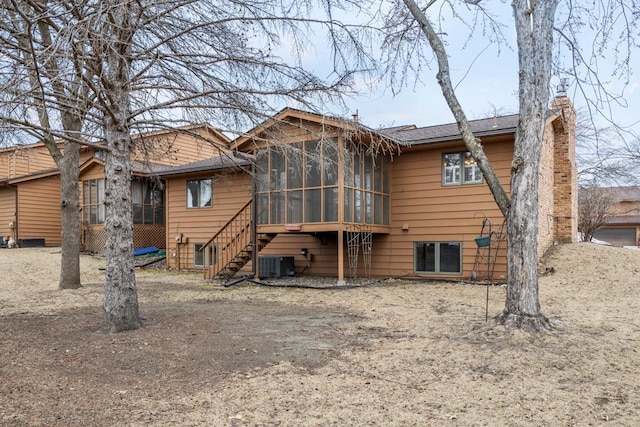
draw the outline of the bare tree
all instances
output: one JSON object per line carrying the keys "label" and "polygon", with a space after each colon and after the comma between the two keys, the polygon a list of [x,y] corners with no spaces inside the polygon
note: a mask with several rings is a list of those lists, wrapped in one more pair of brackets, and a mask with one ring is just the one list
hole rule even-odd
{"label": "bare tree", "polygon": [[578,228],[582,235],[582,240],[589,242],[592,240],[594,233],[607,223],[608,219],[613,216],[613,206],[616,201],[611,189],[600,187],[590,186],[588,187],[581,187],[579,193],[579,213]]}
{"label": "bare tree", "polygon": [[[510,198],[496,178],[479,142],[470,131],[468,122],[451,81],[448,60],[449,53],[442,39],[446,32],[441,26],[446,22],[444,11],[449,11],[452,17],[461,19],[469,29],[471,38],[477,28],[494,43],[504,43],[501,25],[490,12],[491,4],[476,0],[447,1],[429,0],[419,4],[414,0],[397,1],[387,16],[387,35],[385,45],[392,82],[403,84],[410,72],[419,71],[431,62],[431,58],[420,48],[425,44],[433,54],[438,69],[436,77],[445,98],[456,120],[466,146],[478,163],[497,203],[507,220],[508,245],[507,249],[508,281],[505,309],[495,320],[502,324],[534,332],[548,329],[550,325],[540,308],[538,293],[537,255],[538,213],[536,208],[538,195],[538,173],[545,120],[549,102],[549,90],[552,73],[566,73],[580,79],[577,85],[584,94],[590,83],[598,90],[605,87],[598,79],[598,67],[593,66],[594,61],[583,61],[584,68],[580,68],[580,60],[589,57],[580,49],[578,32],[582,23],[589,20],[591,24],[599,21],[594,12],[568,1],[559,19],[556,13],[561,0],[512,0],[512,8],[517,39],[519,86],[519,122],[517,127],[511,175]],[[635,2],[613,1],[603,3],[601,28],[606,27],[599,35],[592,57],[600,58],[611,37],[613,25],[620,17],[627,24],[617,45],[622,71],[627,70],[630,50],[634,47],[633,33],[638,17],[638,6]],[[569,49],[572,67],[565,67],[554,55],[554,48]],[[603,105],[614,100],[616,96],[606,91],[600,91],[597,105]],[[558,35],[558,43],[554,44],[554,33]],[[398,73],[398,63],[405,67]],[[584,80],[585,75],[593,80]]]}
{"label": "bare tree", "polygon": [[60,171],[61,189],[60,199],[62,230],[62,249],[59,288],[64,289],[80,288],[80,230],[78,177],[79,171],[80,136],[91,100],[88,88],[84,81],[86,71],[68,55],[68,45],[66,51],[55,44],[64,43],[64,38],[59,35],[64,25],[63,19],[55,22],[43,16],[40,4],[11,0],[3,0],[0,12],[0,54],[3,64],[0,80],[0,122],[6,137],[30,137],[44,143]]}
{"label": "bare tree", "polygon": [[576,126],[577,159],[579,179],[583,186],[598,186],[633,185],[638,183],[640,178],[640,139],[628,138],[612,125],[603,127],[596,125],[588,113],[584,110],[578,110]]}
{"label": "bare tree", "polygon": [[[448,60],[448,53],[438,31],[427,16],[426,9],[436,3],[432,1],[423,9],[414,0],[403,0],[404,4],[426,38],[436,57],[438,68],[437,79],[446,100],[457,122],[465,145],[477,162],[500,209],[507,219],[507,241],[508,283],[505,309],[498,319],[502,324],[533,330],[542,330],[549,327],[547,319],[541,312],[538,295],[537,268],[537,210],[530,207],[536,206],[538,194],[538,168],[546,114],[549,98],[549,83],[551,75],[552,49],[552,27],[557,1],[538,2],[535,8],[530,8],[527,1],[514,0],[513,7],[516,24],[520,70],[520,85],[519,89],[520,115],[514,148],[514,157],[512,165],[511,194],[509,198],[485,155],[480,142],[473,134],[451,82]],[[404,13],[399,4],[394,14]]]}
{"label": "bare tree", "polygon": [[[28,108],[23,108],[18,115],[10,107],[4,110],[3,124],[38,135],[48,133],[75,142],[88,140],[106,151],[105,231],[108,237],[103,330],[112,332],[138,328],[140,324],[133,260],[129,153],[134,148],[131,136],[133,132],[142,132],[207,121],[229,132],[246,129],[248,124],[260,122],[287,103],[310,107],[337,100],[350,91],[351,75],[356,70],[367,67],[371,58],[355,36],[362,26],[349,27],[331,18],[335,5],[323,2],[324,18],[312,11],[312,1],[266,0],[255,2],[228,0],[119,0],[74,2],[63,0],[39,2],[28,0],[11,0],[10,6],[18,13],[25,8],[36,11],[26,22],[46,22],[50,26],[52,41],[44,53],[66,58],[76,69],[72,75],[80,77],[79,84],[87,88],[82,98],[71,107],[82,112],[84,124],[80,133],[72,137],[63,131],[59,120],[43,125],[32,119],[42,107],[60,113],[70,102],[56,99],[47,85],[44,98],[26,87],[23,97],[29,98]],[[322,79],[300,67],[301,56],[309,46],[308,31],[326,30],[330,43],[327,59],[334,66],[329,79]],[[28,33],[29,43],[41,43],[39,33]],[[50,81],[64,80],[68,74],[56,75],[53,69]],[[31,72],[37,79],[41,77],[39,68]],[[289,55],[286,62],[280,55]]]}

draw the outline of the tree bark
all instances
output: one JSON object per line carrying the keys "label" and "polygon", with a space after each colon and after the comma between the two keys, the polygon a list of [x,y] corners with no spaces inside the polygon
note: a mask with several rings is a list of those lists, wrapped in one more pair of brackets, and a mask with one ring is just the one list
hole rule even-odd
{"label": "tree bark", "polygon": [[43,130],[42,141],[47,148],[60,172],[61,196],[60,202],[62,230],[61,234],[62,246],[59,289],[75,289],[81,287],[80,268],[80,246],[79,187],[78,189],[80,145],[66,141],[63,153],[51,131],[52,127],[48,107],[41,82],[42,77],[56,76],[50,79],[54,94],[61,106],[60,111],[64,132],[72,138],[81,132],[86,110],[68,107],[75,104],[83,105],[87,103],[86,92],[80,84],[82,71],[75,75],[77,92],[69,92],[60,80],[55,79],[59,73],[59,58],[55,54],[39,56],[32,46],[38,38],[35,33],[35,29],[39,29],[39,42],[45,51],[54,50],[49,23],[43,19],[37,20],[37,26],[30,19],[34,10],[26,4],[21,14],[11,7],[8,9],[16,12],[13,19],[15,29],[21,29],[14,34],[28,70],[28,77],[31,88],[31,93],[38,115],[38,122]]}
{"label": "tree bark", "polygon": [[79,159],[80,147],[77,143],[66,142],[63,156],[57,164],[60,171],[61,191],[61,203],[60,201],[62,231],[61,235],[62,243],[61,265],[59,287],[61,289],[75,289],[81,287],[80,264],[80,239],[81,227],[79,205],[80,194],[79,189]]}
{"label": "tree bark", "polygon": [[130,16],[129,3],[107,2],[108,19],[105,24],[103,37],[107,42],[105,56],[105,79],[109,101],[104,104],[104,129],[107,148],[107,156],[105,168],[105,203],[106,211],[105,226],[107,263],[106,261],[105,292],[103,306],[104,316],[103,331],[108,332],[118,332],[140,328],[140,322],[134,264],[130,158],[131,140],[129,122],[130,100],[130,86],[129,75],[131,71],[130,55],[132,32],[129,20]]}
{"label": "tree bark", "polygon": [[454,116],[466,147],[473,157],[483,174],[485,180],[495,200],[504,217],[509,210],[509,199],[481,145],[480,140],[474,136],[465,113],[455,93],[450,77],[450,70],[445,46],[434,28],[421,8],[412,0],[403,0],[409,10],[420,26],[436,56],[438,67],[437,79],[449,108]]}
{"label": "tree bark", "polygon": [[507,219],[507,256],[508,282],[505,309],[495,320],[508,326],[524,329],[534,332],[549,328],[549,321],[542,315],[539,302],[537,266],[538,202],[538,173],[549,94],[548,89],[550,80],[552,55],[552,31],[557,0],[513,0],[513,8],[518,39],[520,74],[519,98],[520,102],[519,122],[515,140],[511,179],[511,194],[508,198],[486,156],[478,139],[474,137],[462,108],[455,95],[451,82],[446,50],[440,38],[423,11],[413,0],[403,0],[426,36],[436,56],[439,68],[437,78],[450,109],[454,115],[466,146],[480,167],[496,202]]}
{"label": "tree bark", "polygon": [[552,57],[552,31],[557,0],[540,0],[531,4],[528,0],[515,0],[512,2],[516,26],[519,61],[519,89],[520,111],[515,143],[511,177],[511,205],[507,220],[507,258],[508,278],[505,308],[497,320],[508,326],[513,326],[535,332],[549,328],[549,322],[540,310],[538,290],[537,252],[538,242],[538,178],[540,158],[548,102]]}

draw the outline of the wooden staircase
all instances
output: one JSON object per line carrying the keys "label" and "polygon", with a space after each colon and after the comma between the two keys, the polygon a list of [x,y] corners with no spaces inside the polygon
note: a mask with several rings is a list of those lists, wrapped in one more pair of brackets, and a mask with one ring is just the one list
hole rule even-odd
{"label": "wooden staircase", "polygon": [[262,233],[254,235],[252,204],[250,199],[243,207],[239,209],[227,223],[210,239],[199,249],[213,255],[213,259],[204,265],[204,279],[212,279],[217,278],[228,281],[252,259],[254,249],[259,252],[277,235],[272,233]]}

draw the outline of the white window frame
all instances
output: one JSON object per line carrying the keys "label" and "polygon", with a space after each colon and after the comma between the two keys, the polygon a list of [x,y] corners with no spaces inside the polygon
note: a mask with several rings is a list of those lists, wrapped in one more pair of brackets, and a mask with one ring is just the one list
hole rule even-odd
{"label": "white window frame", "polygon": [[[205,263],[210,267],[217,261],[217,248],[213,245],[208,245],[209,249],[205,251],[200,251],[200,249],[205,243],[194,243],[193,247],[194,251],[193,263],[194,267],[203,267]],[[197,262],[197,254],[203,254],[198,257],[202,259],[203,263],[199,264]]]}
{"label": "white window frame", "polygon": [[[483,176],[475,160],[467,150],[462,152],[443,153],[441,162],[442,168],[442,186],[455,186],[462,185],[479,184],[483,182]],[[451,156],[453,155],[459,156],[458,157],[459,164],[448,166],[445,163],[446,156]],[[467,170],[471,170],[470,174],[474,178],[470,180],[465,179]],[[469,164],[465,164],[465,160],[469,160]],[[477,176],[480,178],[475,178]]]}
{"label": "white window frame", "polygon": [[[201,179],[187,180],[186,183],[186,205],[188,209],[211,208],[213,204],[213,183],[211,178],[205,178]],[[207,203],[203,205],[202,196],[203,184],[208,184],[210,197]],[[197,200],[195,200],[190,190],[190,183],[198,182],[198,195]]]}

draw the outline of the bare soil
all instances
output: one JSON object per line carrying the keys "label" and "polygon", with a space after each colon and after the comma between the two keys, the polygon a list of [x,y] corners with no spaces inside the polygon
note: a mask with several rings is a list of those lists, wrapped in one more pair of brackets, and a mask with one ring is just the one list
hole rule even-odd
{"label": "bare soil", "polygon": [[[225,288],[201,280],[201,275],[138,269],[137,278],[144,328],[120,334],[100,334],[103,260],[89,256],[82,256],[83,289],[58,291],[60,249],[0,249],[0,425],[15,426],[165,426],[323,426],[327,425],[442,426],[577,426],[598,425],[635,426],[640,424],[640,251],[585,243],[557,246],[540,267],[549,272],[539,280],[542,310],[558,324],[554,332],[536,339],[527,334],[494,329],[491,334],[473,334],[484,324],[486,293],[490,317],[499,314],[504,304],[505,288],[465,284],[390,280],[369,282],[348,288],[269,287],[248,285]],[[307,278],[285,284],[309,284]],[[314,285],[333,283],[325,278]]]}

